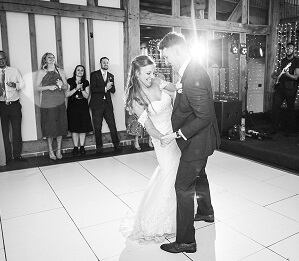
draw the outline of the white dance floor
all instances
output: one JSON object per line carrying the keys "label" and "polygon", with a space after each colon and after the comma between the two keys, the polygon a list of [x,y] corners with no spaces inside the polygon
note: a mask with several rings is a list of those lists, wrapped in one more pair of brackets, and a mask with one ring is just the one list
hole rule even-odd
{"label": "white dance floor", "polygon": [[191,254],[170,254],[160,250],[160,244],[143,245],[124,239],[118,230],[121,220],[129,209],[136,209],[143,192],[157,164],[154,151],[146,152],[35,168],[0,173],[0,209],[2,234],[0,232],[0,261],[94,261],[98,260],[113,261],[239,261],[299,261],[299,176],[248,160],[217,151],[209,158],[207,172],[211,187],[212,201],[215,212],[215,223],[196,222],[197,253]]}

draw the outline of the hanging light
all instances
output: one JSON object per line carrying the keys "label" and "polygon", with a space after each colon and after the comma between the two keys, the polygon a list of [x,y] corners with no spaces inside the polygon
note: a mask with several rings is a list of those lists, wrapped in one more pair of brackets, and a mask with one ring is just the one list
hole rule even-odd
{"label": "hanging light", "polygon": [[232,42],[230,50],[233,54],[237,54],[239,50],[238,45],[239,44],[233,43]]}
{"label": "hanging light", "polygon": [[247,53],[247,47],[245,43],[240,43],[240,52],[242,55],[246,55]]}

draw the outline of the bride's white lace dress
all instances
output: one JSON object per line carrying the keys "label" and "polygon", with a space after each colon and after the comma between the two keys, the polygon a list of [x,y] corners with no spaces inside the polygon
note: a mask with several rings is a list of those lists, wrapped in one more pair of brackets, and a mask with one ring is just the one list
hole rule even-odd
{"label": "bride's white lace dress", "polygon": [[[176,198],[174,186],[179,160],[181,153],[175,140],[165,147],[161,147],[159,140],[152,138],[153,143],[158,162],[159,163],[152,176],[142,198],[137,211],[134,213],[128,213],[121,223],[120,230],[124,236],[132,240],[137,240],[141,243],[154,242],[158,243],[163,241],[167,235],[173,235],[176,231]],[[172,132],[171,118],[172,110],[172,105],[170,96],[162,91],[162,97],[160,101],[154,101],[149,107],[149,111],[148,115],[156,128],[163,134]]]}

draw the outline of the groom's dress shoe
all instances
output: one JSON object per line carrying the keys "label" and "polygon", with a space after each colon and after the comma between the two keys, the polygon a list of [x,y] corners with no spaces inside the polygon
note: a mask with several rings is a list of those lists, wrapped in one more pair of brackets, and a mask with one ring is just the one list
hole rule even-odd
{"label": "groom's dress shoe", "polygon": [[214,221],[214,214],[208,215],[202,215],[196,214],[194,220],[197,221],[203,221],[211,223],[215,222]]}
{"label": "groom's dress shoe", "polygon": [[175,253],[182,253],[180,252],[192,253],[196,252],[197,249],[196,242],[190,243],[189,244],[185,243],[181,243],[173,242],[174,243],[164,244],[159,247],[166,252]]}

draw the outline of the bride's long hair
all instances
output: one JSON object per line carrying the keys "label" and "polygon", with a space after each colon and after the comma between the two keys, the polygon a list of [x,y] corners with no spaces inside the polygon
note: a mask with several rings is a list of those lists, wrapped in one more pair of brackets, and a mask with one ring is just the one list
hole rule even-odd
{"label": "bride's long hair", "polygon": [[139,55],[132,60],[127,79],[126,87],[125,88],[124,97],[125,109],[129,111],[130,114],[134,113],[133,112],[132,104],[134,100],[138,102],[139,104],[144,106],[147,110],[149,103],[150,105],[150,101],[142,89],[138,78],[138,73],[140,72],[140,68],[150,65],[155,65],[155,64],[154,60],[150,57],[146,55]]}

